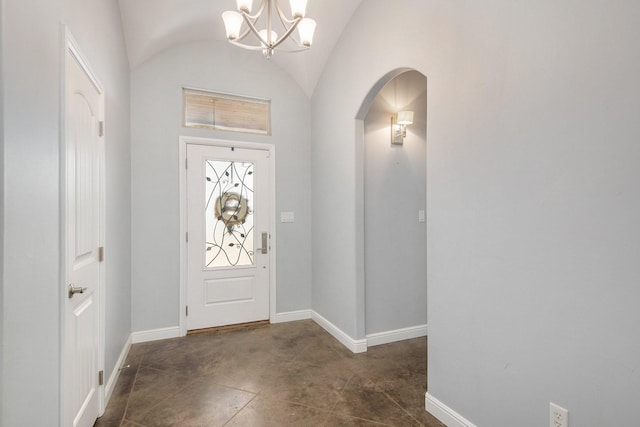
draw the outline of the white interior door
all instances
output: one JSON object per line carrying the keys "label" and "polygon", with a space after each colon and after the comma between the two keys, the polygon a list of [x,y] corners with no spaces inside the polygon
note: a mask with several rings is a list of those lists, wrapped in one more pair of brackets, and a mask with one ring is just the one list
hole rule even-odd
{"label": "white interior door", "polygon": [[269,319],[270,235],[270,164],[268,151],[240,148],[187,144],[187,302],[188,306],[187,329],[191,330],[264,320]]}
{"label": "white interior door", "polygon": [[69,48],[66,54],[65,85],[65,127],[66,159],[65,163],[66,251],[65,257],[66,279],[64,286],[64,311],[63,398],[63,422],[65,426],[91,427],[99,414],[99,392],[98,388],[100,319],[99,315],[100,281],[100,211],[101,188],[100,171],[102,156],[101,124],[103,107],[103,95],[79,60],[78,54]]}

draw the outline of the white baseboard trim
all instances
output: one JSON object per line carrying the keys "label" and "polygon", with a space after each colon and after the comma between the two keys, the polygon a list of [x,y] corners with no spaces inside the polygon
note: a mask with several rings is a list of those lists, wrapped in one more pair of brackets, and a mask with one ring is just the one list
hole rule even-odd
{"label": "white baseboard trim", "polygon": [[144,331],[134,332],[132,335],[132,343],[134,344],[165,339],[180,337],[181,335],[179,326],[174,327],[164,328],[159,329]]}
{"label": "white baseboard trim", "polygon": [[312,319],[312,310],[302,310],[289,312],[279,313],[276,314],[275,319],[271,319],[271,323],[282,323],[303,320]]}
{"label": "white baseboard trim", "polygon": [[410,339],[427,336],[428,328],[426,324],[417,326],[377,333],[366,335],[367,347],[370,347]]}
{"label": "white baseboard trim", "polygon": [[105,389],[105,402],[104,404],[106,409],[120,374],[120,369],[124,364],[130,350],[132,343],[132,333],[128,338],[124,345],[122,350],[118,358],[111,374],[106,384]]}
{"label": "white baseboard trim", "polygon": [[[311,319],[324,329],[345,346],[354,353],[361,353],[367,351],[367,339],[355,340],[345,333],[322,316],[313,310],[302,310],[298,311],[276,314],[276,318],[271,323],[279,323],[309,319]],[[144,331],[134,332],[131,336],[131,343],[134,344],[178,337],[182,336],[180,332],[180,326]]]}
{"label": "white baseboard trim", "polygon": [[448,427],[476,427],[475,425],[434,397],[427,392],[425,395],[425,407],[427,412],[428,412]]}
{"label": "white baseboard trim", "polygon": [[350,350],[354,353],[361,353],[367,351],[367,339],[357,340],[353,339],[318,313],[312,310],[312,319],[319,325]]}

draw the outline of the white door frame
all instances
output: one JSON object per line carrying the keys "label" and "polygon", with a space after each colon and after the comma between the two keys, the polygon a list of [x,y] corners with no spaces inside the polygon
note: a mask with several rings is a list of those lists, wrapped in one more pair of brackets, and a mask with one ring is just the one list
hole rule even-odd
{"label": "white door frame", "polygon": [[[60,233],[59,246],[60,256],[59,264],[60,270],[60,302],[60,374],[60,425],[64,425],[66,399],[64,394],[64,373],[65,365],[64,352],[66,340],[65,334],[66,328],[66,315],[65,308],[68,297],[67,250],[66,226],[67,222],[66,199],[66,149],[66,56],[68,52],[74,57],[100,92],[100,116],[104,122],[105,96],[104,88],[86,61],[76,41],[66,25],[62,25],[61,36],[64,41],[61,60],[60,93],[60,121],[59,158],[60,216],[59,221]],[[99,282],[94,294],[98,299],[98,318],[99,342],[97,366],[99,371],[104,371],[105,365],[105,305],[104,290],[106,261],[101,261],[99,265]],[[105,247],[105,210],[106,204],[105,181],[105,136],[99,139],[99,159],[98,163],[99,175],[99,243],[100,247]],[[105,384],[98,385],[98,415],[101,416],[104,412],[106,404],[105,399]]]}
{"label": "white door frame", "polygon": [[269,288],[269,304],[270,322],[274,322],[276,318],[276,293],[277,289],[276,282],[276,203],[275,196],[276,192],[275,183],[275,146],[272,144],[245,142],[185,136],[180,136],[179,141],[180,217],[180,300],[179,307],[180,333],[183,337],[187,332],[186,311],[187,299],[187,246],[186,238],[187,228],[187,175],[186,164],[188,144],[221,147],[231,147],[267,151],[269,155],[269,160],[271,172],[270,193],[268,197],[270,204],[270,218],[269,225],[271,237]]}

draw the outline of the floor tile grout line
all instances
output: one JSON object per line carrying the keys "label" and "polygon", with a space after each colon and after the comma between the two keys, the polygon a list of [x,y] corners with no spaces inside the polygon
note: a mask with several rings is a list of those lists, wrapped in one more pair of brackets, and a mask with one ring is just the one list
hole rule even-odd
{"label": "floor tile grout line", "polygon": [[[338,404],[339,400],[337,399],[334,403],[327,418],[323,427],[331,427],[326,424],[330,420],[331,416],[339,414],[335,413],[335,409]],[[345,390],[349,384],[356,375],[356,373],[355,372],[351,372],[351,376],[349,378],[345,383],[342,389],[339,393],[338,393],[341,398]]]}
{"label": "floor tile grout line", "polygon": [[[335,408],[338,404],[338,400],[335,401],[333,405],[324,423],[323,422],[323,427],[331,427],[327,425],[327,424],[334,413]],[[355,376],[355,373],[352,373],[351,377],[348,379],[343,388],[343,390],[341,390],[339,394],[343,394],[342,393],[353,376]]]}
{"label": "floor tile grout line", "polygon": [[[256,391],[247,390],[242,388],[228,385],[218,381],[212,380],[211,383],[212,384],[228,389],[234,390],[238,391],[255,395],[257,395],[261,393],[260,391],[256,392]],[[206,377],[205,375],[205,378],[199,378],[192,382],[194,383],[198,381],[205,381]],[[206,376],[210,376],[215,374],[209,374]]]}
{"label": "floor tile grout line", "polygon": [[[380,352],[372,358],[352,356],[327,343],[322,333],[313,333],[303,330],[296,332],[292,329],[279,329],[285,333],[278,335],[275,330],[270,335],[276,338],[273,346],[267,347],[273,359],[297,365],[299,370],[309,367],[328,369],[332,378],[344,381],[342,388],[332,388],[340,397],[345,396],[347,386],[353,383],[354,377],[359,376],[375,385],[391,405],[398,408],[414,422],[418,425],[424,425],[419,416],[415,402],[410,398],[406,407],[392,397],[394,390],[390,390],[391,394],[385,390],[385,382],[395,377],[396,368],[400,368],[397,375],[427,374],[417,367],[418,358],[409,357],[406,364],[397,362],[394,358],[415,353],[410,347]],[[144,427],[144,425],[126,418],[131,409],[133,395],[138,389],[143,369],[158,373],[160,377],[169,376],[185,379],[185,385],[169,396],[165,397],[149,409],[142,407],[145,416],[161,403],[178,395],[195,384],[213,384],[222,388],[252,394],[251,398],[226,421],[221,425],[227,425],[244,411],[258,398],[262,398],[319,411],[317,421],[326,427],[330,427],[332,418],[343,417],[371,422],[381,426],[390,426],[385,422],[337,412],[341,399],[337,397],[329,407],[319,408],[312,404],[295,402],[287,399],[268,397],[269,389],[264,387],[257,392],[230,385],[233,381],[224,383],[224,378],[216,375],[216,371],[221,368],[215,360],[211,359],[216,366],[204,365],[204,375],[195,376],[189,369],[188,374],[170,369],[162,369],[148,364],[154,352],[154,346],[141,349],[132,383],[127,394],[124,409],[120,423],[121,427],[128,422],[132,425]],[[322,357],[310,358],[313,362],[308,361],[304,358],[305,352],[312,351],[313,346],[323,347]],[[172,345],[165,347],[160,346],[155,349],[171,352]],[[311,340],[298,342],[296,333]],[[383,367],[389,362],[395,369],[388,370]],[[214,357],[227,357],[222,352]],[[181,365],[172,364],[174,368],[181,368]],[[222,336],[217,334],[211,338],[219,338]],[[159,360],[161,367],[165,363]],[[312,398],[311,402],[320,402]],[[274,340],[265,339],[270,343]],[[415,351],[416,357],[420,351]],[[204,345],[209,345],[203,340]]]}
{"label": "floor tile grout line", "polygon": [[258,397],[258,394],[254,394],[254,396],[244,405],[228,420],[223,424],[223,427],[227,425],[229,423],[237,416],[252,402]]}
{"label": "floor tile grout line", "polygon": [[[190,380],[182,387],[181,387],[176,391],[163,399],[160,400],[150,407],[144,414],[145,416],[148,414],[162,403],[167,401],[171,399],[179,394],[189,387],[198,382],[198,379],[193,380],[185,376],[166,371],[160,371],[156,370],[157,372],[164,373],[168,373],[175,376],[181,376]],[[133,387],[131,389],[123,418],[123,422],[127,414],[129,403],[129,399],[133,393],[135,389],[135,384],[136,384],[139,371],[136,374],[136,376]],[[147,369],[147,367],[144,368]]]}
{"label": "floor tile grout line", "polygon": [[307,408],[329,413],[331,411],[330,409],[322,408],[315,406],[297,402],[291,400],[267,397],[261,393],[258,395],[262,397],[265,399],[273,401],[284,402],[298,406],[301,406]]}
{"label": "floor tile grout line", "polygon": [[135,427],[148,427],[143,424],[138,423],[133,421],[127,420],[123,420],[123,424],[125,422],[131,424],[129,425],[133,425]]}
{"label": "floor tile grout line", "polygon": [[[262,392],[258,393],[245,405],[230,419],[223,424],[223,427],[229,423],[234,418],[244,409],[252,402],[259,397],[271,401],[288,403],[289,404],[319,411],[326,413],[327,419],[331,414],[331,409],[326,409],[311,405],[301,403],[286,399],[281,399],[277,398],[267,397]],[[337,403],[335,401],[333,408]]]}
{"label": "floor tile grout line", "polygon": [[[380,391],[390,400],[406,414],[420,425],[421,425],[422,427],[423,423],[415,417],[402,405],[398,402],[384,390],[380,387]],[[379,387],[378,383],[377,385],[376,383],[376,387]]]}
{"label": "floor tile grout line", "polygon": [[397,426],[393,424],[389,424],[385,422],[382,422],[369,419],[345,414],[340,414],[338,413],[334,415],[336,415],[345,417],[359,420],[368,422],[377,425],[385,427],[397,427]]}
{"label": "floor tile grout line", "polygon": [[146,354],[147,353],[143,354],[140,360],[137,365],[135,374],[130,388],[128,394],[124,410],[122,416],[120,424],[120,427],[122,427],[123,426],[126,419],[126,415],[128,410],[129,403],[131,398],[131,396],[135,387],[142,363],[143,360],[146,355]]}
{"label": "floor tile grout line", "polygon": [[[376,381],[368,376],[361,374],[354,373],[350,378],[345,385],[345,389],[348,385],[356,375],[360,375],[364,379],[370,381],[377,388],[392,402],[406,414],[420,425],[424,425],[415,417],[402,405],[394,399],[385,391],[381,388],[378,381]],[[376,423],[387,426],[393,427],[393,425],[388,424],[378,421],[365,418],[342,414],[335,412],[335,408],[338,402],[336,402],[333,407],[331,411],[332,415],[339,415],[346,416]]]}

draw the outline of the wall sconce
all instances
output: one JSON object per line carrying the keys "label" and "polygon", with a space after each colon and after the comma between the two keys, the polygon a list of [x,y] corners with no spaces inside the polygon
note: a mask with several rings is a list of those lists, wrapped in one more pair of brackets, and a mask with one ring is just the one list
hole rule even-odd
{"label": "wall sconce", "polygon": [[391,143],[393,144],[402,145],[405,137],[406,137],[406,126],[412,124],[413,120],[414,112],[412,111],[401,111],[397,113],[397,118],[394,116],[391,117]]}

